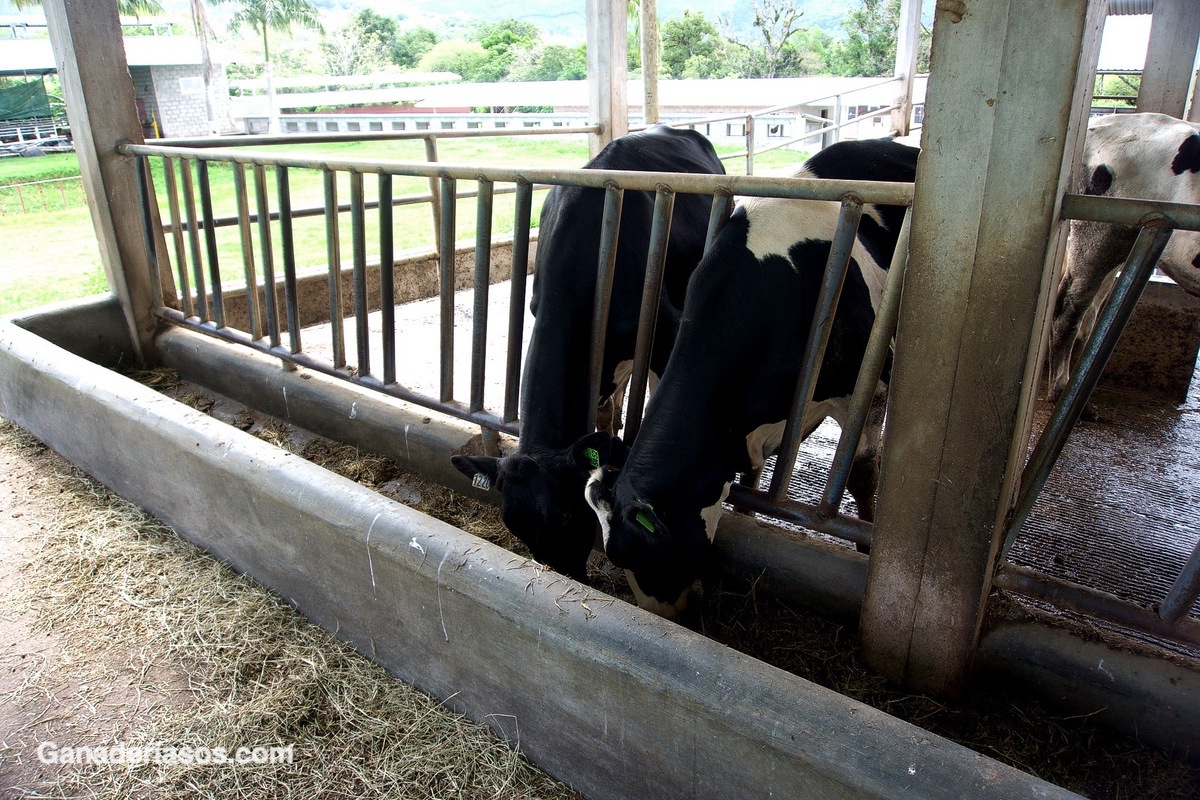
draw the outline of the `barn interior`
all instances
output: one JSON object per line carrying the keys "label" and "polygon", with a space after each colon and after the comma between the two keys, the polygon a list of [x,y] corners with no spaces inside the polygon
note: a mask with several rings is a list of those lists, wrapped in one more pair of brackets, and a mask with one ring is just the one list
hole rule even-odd
{"label": "barn interior", "polygon": [[[235,435],[108,369],[133,362],[170,366],[184,378],[291,423],[395,460],[423,477],[494,503],[449,465],[449,453],[514,446],[520,347],[529,330],[526,285],[537,244],[527,228],[535,186],[590,180],[576,171],[421,163],[334,161],[272,151],[273,138],[143,142],[136,120],[100,89],[123,75],[122,54],[102,39],[108,11],[46,0],[56,51],[74,57],[60,66],[92,197],[114,296],[3,321],[0,331],[0,411],[212,553],[249,573],[401,676],[498,729],[544,766],[589,797],[732,796],[732,787],[815,796],[923,796],[1069,793],[748,659],[624,604],[563,613],[567,581],[477,540]],[[1200,207],[1174,204],[1087,206],[1073,191],[1106,2],[939,4],[917,185],[888,198],[879,187],[803,186],[776,177],[728,176],[705,181],[612,174],[592,186],[846,200],[910,205],[912,235],[894,294],[895,346],[877,519],[865,526],[850,501],[820,510],[841,432],[829,423],[797,447],[791,483],[773,497],[772,471],[728,508],[716,544],[721,569],[758,578],[763,589],[858,627],[864,659],[877,673],[913,690],[958,697],[974,676],[1000,674],[1188,759],[1200,751],[1200,547],[1196,529],[1200,386],[1193,377],[1200,334],[1200,303],[1169,282],[1151,281],[1101,379],[1102,362],[1057,409],[1045,400],[1041,375],[1049,313],[1071,218],[1200,231]],[[1142,78],[1146,108],[1184,117],[1200,31],[1200,11],[1182,0],[1154,0],[1155,26],[1167,38]],[[624,129],[623,5],[590,3],[589,73],[596,124],[582,131],[598,146]],[[368,241],[366,218],[383,220],[393,176],[429,180],[435,252],[401,259],[384,236]],[[287,256],[291,212],[280,174],[321,178],[328,268],[297,278]],[[204,201],[209,171],[231,170],[240,201],[224,224]],[[515,234],[492,237],[492,187],[514,186]],[[475,243],[456,241],[455,196],[470,184],[477,214]],[[215,265],[218,230],[242,252],[231,282]],[[1041,455],[1047,426],[1065,441],[1061,455]],[[922,4],[905,0],[904,17],[914,37]],[[545,654],[544,664],[520,677],[529,647]],[[124,455],[105,447],[115,431],[129,442]],[[911,113],[901,97],[895,111],[905,134]],[[1090,396],[1097,419],[1075,424]],[[1028,468],[1048,461],[1044,489]]]}

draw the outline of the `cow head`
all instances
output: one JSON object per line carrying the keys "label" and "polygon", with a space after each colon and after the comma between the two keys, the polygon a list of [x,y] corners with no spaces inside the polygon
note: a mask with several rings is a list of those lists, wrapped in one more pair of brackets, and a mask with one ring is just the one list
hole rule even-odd
{"label": "cow head", "polygon": [[657,510],[645,500],[632,498],[622,501],[615,490],[615,471],[594,470],[585,490],[586,499],[600,521],[605,553],[613,564],[624,569],[639,607],[667,618],[676,618],[686,610],[692,585],[698,576],[710,542],[703,513],[678,515]]}
{"label": "cow head", "polygon": [[479,488],[498,491],[501,497],[501,514],[506,527],[529,548],[535,559],[566,575],[586,582],[586,563],[595,540],[595,517],[583,500],[583,489],[590,470],[620,457],[624,450],[620,440],[605,432],[598,432],[585,438],[574,447],[528,454],[515,454],[504,458],[452,455],[452,464]]}

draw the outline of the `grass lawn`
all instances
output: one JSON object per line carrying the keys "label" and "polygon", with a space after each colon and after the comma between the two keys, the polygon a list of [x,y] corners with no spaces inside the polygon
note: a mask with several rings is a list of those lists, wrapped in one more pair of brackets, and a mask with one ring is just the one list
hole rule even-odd
{"label": "grass lawn", "polygon": [[[0,159],[0,233],[7,245],[0,253],[0,315],[107,290],[88,206],[78,180],[17,189],[12,184],[79,176],[75,154],[54,154],[38,158]],[[442,162],[463,164],[579,167],[587,160],[585,136],[561,136],[461,139],[439,141],[438,156]],[[373,158],[424,162],[424,144],[418,140],[280,146],[275,150],[343,158]],[[434,247],[430,207],[423,204],[396,208],[394,235],[396,252]],[[327,270],[326,226],[322,216],[294,221],[294,238],[300,272]],[[237,228],[217,228],[218,260],[225,287],[243,282],[245,267]],[[293,169],[289,173],[293,210],[321,206],[325,200],[321,171]],[[214,163],[208,168],[215,217],[237,215],[233,167]],[[756,157],[756,172],[799,166],[807,154],[791,151],[775,151]],[[510,233],[514,223],[514,196],[497,194],[494,202],[493,233]],[[471,243],[475,234],[476,200],[464,198],[457,206],[457,237]],[[429,188],[427,179],[396,177],[393,182],[393,195],[426,194]],[[164,223],[170,221],[165,180],[160,162],[152,165]],[[366,213],[368,259],[378,258],[378,222],[375,212]],[[340,257],[347,262],[352,255],[349,214],[341,214]],[[349,175],[338,174],[338,202],[349,201]],[[277,206],[273,170],[267,170],[267,193],[272,210]],[[368,200],[377,197],[377,178],[366,175],[363,190]],[[744,173],[744,159],[726,160],[727,171]],[[253,172],[247,169],[250,211],[255,209]],[[545,192],[534,194],[533,218],[535,226]],[[255,271],[262,271],[257,229],[254,234]],[[474,190],[474,182],[459,181],[459,191]],[[174,260],[174,244],[168,235],[168,250]],[[274,248],[279,265],[278,228]],[[195,203],[199,215],[198,183]]]}

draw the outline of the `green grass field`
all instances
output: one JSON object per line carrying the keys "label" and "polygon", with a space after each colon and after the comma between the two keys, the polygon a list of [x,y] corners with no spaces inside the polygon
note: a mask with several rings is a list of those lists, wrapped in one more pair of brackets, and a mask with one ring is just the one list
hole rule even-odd
{"label": "green grass field", "polygon": [[[0,253],[0,315],[107,290],[88,205],[79,180],[16,187],[20,184],[79,176],[75,154],[53,154],[38,158],[0,159],[0,230],[7,245]],[[583,135],[442,140],[439,144],[439,160],[445,163],[537,167],[580,167],[587,159],[587,145]],[[419,141],[284,145],[275,151],[310,154],[315,158],[372,158],[424,162],[424,145]],[[395,209],[394,236],[396,252],[433,248],[432,214],[427,203]],[[328,269],[325,219],[319,216],[294,220],[294,236],[298,266],[302,273]],[[235,285],[245,280],[245,263],[237,228],[217,228],[218,260],[224,286]],[[214,163],[209,170],[214,215],[218,217],[238,214],[233,167]],[[323,205],[323,178],[320,170],[291,169],[289,175],[293,210]],[[791,151],[775,151],[756,157],[756,172],[799,166],[807,154]],[[458,202],[456,231],[460,242],[474,241],[477,201],[466,198]],[[510,233],[514,223],[514,196],[497,194],[494,204],[493,233]],[[395,178],[393,196],[428,193],[429,183],[424,178]],[[378,259],[378,221],[375,212],[367,212],[365,229],[368,259]],[[152,166],[164,224],[171,220],[161,162]],[[340,215],[340,257],[346,262],[353,256],[349,213]],[[338,174],[338,202],[349,202],[349,175]],[[274,171],[267,169],[267,186],[270,208],[277,208]],[[363,190],[368,200],[377,197],[377,178],[366,175]],[[255,211],[253,172],[246,170],[250,213]],[[256,228],[252,255],[256,272],[261,273],[261,256]],[[744,159],[726,160],[728,172],[744,173]],[[545,192],[534,195],[533,219],[535,226]],[[474,190],[475,182],[459,181],[459,191]],[[173,262],[176,250],[169,234],[166,243]],[[274,250],[279,265],[278,231],[276,227]],[[195,204],[199,216],[198,185]],[[185,236],[185,251],[191,252]]]}

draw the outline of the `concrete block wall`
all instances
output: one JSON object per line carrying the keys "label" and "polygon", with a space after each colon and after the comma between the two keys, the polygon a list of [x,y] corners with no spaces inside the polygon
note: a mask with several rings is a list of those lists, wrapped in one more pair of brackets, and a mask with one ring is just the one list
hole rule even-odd
{"label": "concrete block wall", "polygon": [[[153,78],[156,113],[160,134],[167,137],[200,136],[209,134],[208,112],[203,87],[203,68],[201,64],[157,66],[149,68]],[[185,91],[184,84],[198,82],[199,91]]]}

